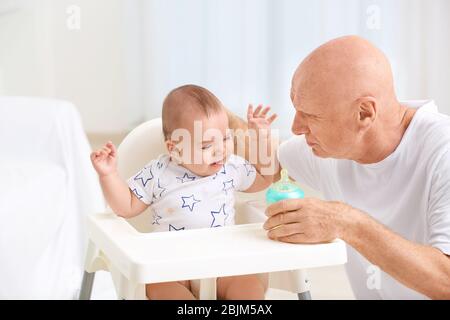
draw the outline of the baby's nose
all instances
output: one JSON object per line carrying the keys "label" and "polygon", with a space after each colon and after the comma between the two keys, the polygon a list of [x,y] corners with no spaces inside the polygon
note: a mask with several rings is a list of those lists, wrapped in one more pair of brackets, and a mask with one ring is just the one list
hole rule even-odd
{"label": "baby's nose", "polygon": [[223,157],[224,152],[223,148],[224,149],[223,147],[217,147],[219,148],[215,148],[214,151],[214,157]]}

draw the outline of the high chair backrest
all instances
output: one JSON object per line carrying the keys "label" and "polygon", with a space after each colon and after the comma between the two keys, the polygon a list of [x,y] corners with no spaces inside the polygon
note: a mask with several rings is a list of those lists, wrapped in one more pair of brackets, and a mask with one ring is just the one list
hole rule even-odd
{"label": "high chair backrest", "polygon": [[[119,173],[123,179],[127,179],[135,174],[152,160],[157,158],[158,156],[167,152],[164,141],[164,137],[162,131],[162,123],[161,118],[155,118],[140,125],[131,131],[124,139],[118,148],[118,167]],[[139,232],[147,232],[151,231],[151,220],[150,211],[148,208],[146,211],[137,217],[128,220]]]}

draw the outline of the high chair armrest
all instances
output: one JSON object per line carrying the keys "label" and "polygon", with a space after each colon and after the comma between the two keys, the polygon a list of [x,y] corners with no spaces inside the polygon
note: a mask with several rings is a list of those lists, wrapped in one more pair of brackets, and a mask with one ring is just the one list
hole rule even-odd
{"label": "high chair armrest", "polygon": [[347,261],[345,242],[338,240],[325,244],[307,245],[291,244],[279,242],[268,239],[261,223],[229,226],[220,228],[210,228],[172,232],[140,233],[129,224],[126,220],[111,213],[105,213],[88,216],[88,232],[90,240],[105,254],[110,262],[128,279],[137,283],[151,283],[192,279],[200,279],[236,275],[250,274],[302,269],[343,264]]}
{"label": "high chair armrest", "polygon": [[236,201],[236,217],[235,219],[237,224],[263,223],[267,220],[267,216],[265,214],[266,205],[263,201],[259,200],[249,200],[245,201],[239,200],[241,201]]}

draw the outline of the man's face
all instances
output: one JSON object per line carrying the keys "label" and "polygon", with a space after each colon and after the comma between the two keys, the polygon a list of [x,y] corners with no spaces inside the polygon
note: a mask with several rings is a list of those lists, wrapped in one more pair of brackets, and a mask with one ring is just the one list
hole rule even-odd
{"label": "man's face", "polygon": [[291,95],[296,112],[292,127],[292,132],[296,135],[305,135],[306,141],[316,156],[323,158],[330,158],[351,159],[352,155],[356,150],[356,143],[358,138],[357,123],[357,114],[352,113],[353,108],[345,101],[338,101],[331,99],[327,99],[320,95],[302,95],[300,91]]}

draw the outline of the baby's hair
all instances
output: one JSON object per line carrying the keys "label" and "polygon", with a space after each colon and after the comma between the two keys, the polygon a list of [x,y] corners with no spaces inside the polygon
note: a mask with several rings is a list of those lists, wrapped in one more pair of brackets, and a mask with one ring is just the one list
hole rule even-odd
{"label": "baby's hair", "polygon": [[166,140],[168,140],[172,132],[172,128],[176,127],[179,121],[178,121],[183,115],[183,110],[189,105],[199,110],[208,117],[214,114],[219,113],[224,110],[223,106],[219,99],[211,92],[205,88],[195,85],[189,84],[177,88],[173,90],[168,94],[163,103],[162,117],[163,133]]}

